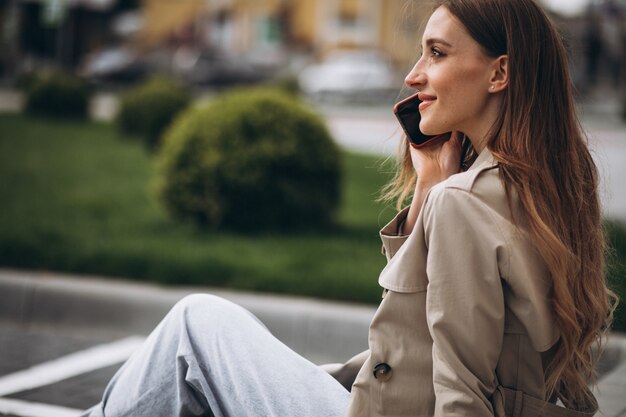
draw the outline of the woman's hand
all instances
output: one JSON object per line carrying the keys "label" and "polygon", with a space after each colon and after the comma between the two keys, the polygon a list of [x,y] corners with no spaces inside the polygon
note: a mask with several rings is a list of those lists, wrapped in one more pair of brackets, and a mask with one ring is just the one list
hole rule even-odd
{"label": "woman's hand", "polygon": [[433,141],[435,142],[421,148],[417,148],[411,144],[410,150],[412,162],[417,175],[417,179],[418,185],[424,186],[429,188],[438,183],[446,179],[450,176],[460,171],[461,163],[461,154],[462,134],[458,132],[454,132],[443,135]]}
{"label": "woman's hand", "polygon": [[432,186],[446,179],[453,174],[460,172],[461,164],[462,134],[458,132],[444,135],[434,140],[433,143],[421,148],[415,148],[412,144],[410,150],[412,162],[417,175],[417,180],[412,202],[405,220],[401,227],[400,234],[410,234],[413,229],[425,197]]}

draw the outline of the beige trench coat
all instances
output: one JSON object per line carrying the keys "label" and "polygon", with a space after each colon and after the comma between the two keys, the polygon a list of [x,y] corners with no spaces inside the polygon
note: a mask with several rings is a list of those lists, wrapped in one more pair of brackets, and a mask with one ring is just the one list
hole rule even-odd
{"label": "beige trench coat", "polygon": [[[550,360],[559,340],[559,333],[552,316],[549,298],[550,281],[546,267],[524,231],[515,227],[497,167],[489,151],[484,149],[467,172],[456,174],[431,189],[424,203],[413,232],[408,236],[397,235],[408,209],[401,211],[381,232],[383,251],[388,261],[378,280],[383,289],[383,299],[370,325],[369,350],[331,371],[347,388],[353,382],[348,417],[389,416],[447,416],[589,416],[544,401],[544,368]],[[513,195],[513,208],[519,205]]]}

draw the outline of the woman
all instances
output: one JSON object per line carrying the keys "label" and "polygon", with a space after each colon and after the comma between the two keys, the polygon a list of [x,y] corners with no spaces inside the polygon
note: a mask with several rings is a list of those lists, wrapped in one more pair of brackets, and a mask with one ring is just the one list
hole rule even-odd
{"label": "woman", "polygon": [[[402,165],[386,196],[402,202],[409,195],[412,203],[380,232],[388,262],[379,279],[385,295],[370,327],[370,349],[343,365],[328,368],[351,393],[326,373],[277,342],[247,311],[212,296],[193,296],[180,301],[151,335],[145,345],[121,369],[107,388],[102,402],[85,415],[102,416],[211,415],[226,416],[537,416],[588,416],[598,407],[587,385],[592,379],[594,362],[590,346],[599,341],[611,318],[610,292],[604,284],[604,244],[597,191],[597,174],[575,115],[565,52],[556,30],[532,0],[440,0],[430,18],[422,40],[422,56],[405,80],[407,85],[421,92],[421,131],[441,136],[426,148],[414,149],[407,141]],[[472,152],[462,156],[463,145],[471,145]],[[558,398],[567,409],[553,404]]]}

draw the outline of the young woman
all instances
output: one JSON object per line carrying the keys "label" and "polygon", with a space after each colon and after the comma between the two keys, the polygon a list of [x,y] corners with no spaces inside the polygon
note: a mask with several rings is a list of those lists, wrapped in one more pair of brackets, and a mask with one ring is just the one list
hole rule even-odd
{"label": "young woman", "polygon": [[[588,385],[593,380],[594,360],[590,346],[599,342],[612,316],[611,294],[604,282],[604,246],[597,189],[597,173],[575,114],[565,52],[559,36],[542,10],[531,0],[444,0],[437,2],[421,42],[422,56],[406,78],[406,84],[420,92],[421,131],[441,137],[425,148],[415,149],[406,143],[400,171],[386,194],[401,202],[410,196],[412,201],[380,232],[388,263],[379,278],[385,296],[370,326],[369,349],[333,371],[342,384],[274,339],[250,313],[234,305],[212,296],[191,296],[178,303],[109,384],[102,402],[84,414],[94,416],[354,416],[592,416],[598,407]],[[462,156],[466,144],[473,151]],[[565,407],[554,405],[558,398]]]}

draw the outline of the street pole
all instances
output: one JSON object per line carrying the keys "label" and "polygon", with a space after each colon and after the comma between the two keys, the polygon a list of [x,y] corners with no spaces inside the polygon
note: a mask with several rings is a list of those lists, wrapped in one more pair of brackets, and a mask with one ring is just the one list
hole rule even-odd
{"label": "street pole", "polygon": [[4,25],[1,29],[2,30],[3,52],[3,59],[5,66],[4,73],[4,77],[9,79],[13,77],[17,74],[17,68],[19,56],[19,44],[20,40],[19,38],[21,22],[20,11],[16,0],[10,0],[7,10],[7,16]]}
{"label": "street pole", "polygon": [[44,14],[44,23],[51,27],[56,28],[56,57],[58,68],[64,68],[64,43],[65,37],[64,35],[66,23],[66,19],[68,8],[68,0],[49,0],[45,3]]}

